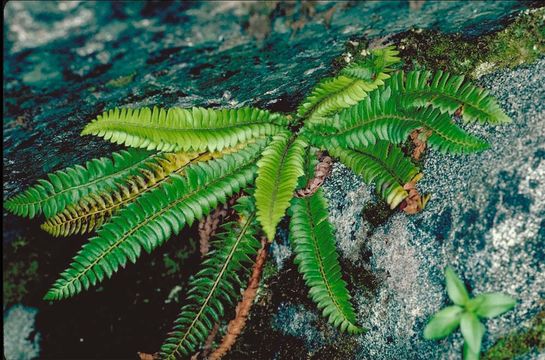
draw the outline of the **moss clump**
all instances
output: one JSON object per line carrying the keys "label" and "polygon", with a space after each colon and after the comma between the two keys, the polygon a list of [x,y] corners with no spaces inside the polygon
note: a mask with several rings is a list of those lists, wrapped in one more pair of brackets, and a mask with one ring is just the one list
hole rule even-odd
{"label": "moss clump", "polygon": [[24,253],[28,250],[28,241],[23,238],[18,238],[4,248],[3,263],[3,306],[5,309],[8,305],[22,302],[23,299],[29,292],[30,287],[38,280],[38,270],[39,266],[38,259],[38,254],[33,252],[29,255]]}
{"label": "moss clump", "polygon": [[467,38],[459,34],[443,34],[434,30],[423,30],[419,29],[398,35],[393,41],[398,43],[402,58],[411,59],[411,63],[404,64],[406,68],[417,68],[440,69],[451,73],[468,74],[475,79],[492,71],[503,68],[512,68],[524,63],[530,63],[534,61],[545,53],[545,8],[523,11],[516,19],[503,30],[477,38]]}
{"label": "moss clump", "polygon": [[545,54],[545,7],[531,11],[523,12],[512,24],[502,31],[492,36],[492,42],[488,61],[496,64],[500,67],[507,67],[511,68],[521,64],[534,62],[541,55]]}
{"label": "moss clump", "polygon": [[531,320],[530,325],[527,329],[517,331],[506,336],[497,341],[483,356],[483,359],[505,360],[512,359],[518,356],[524,355],[536,350],[539,352],[545,350],[545,310],[539,313]]}
{"label": "moss clump", "polygon": [[162,274],[163,277],[167,276],[171,276],[182,272],[182,268],[191,255],[194,254],[197,248],[197,243],[195,239],[189,237],[188,241],[184,242],[181,248],[177,250],[172,253],[165,253],[163,256],[163,263],[165,270]]}

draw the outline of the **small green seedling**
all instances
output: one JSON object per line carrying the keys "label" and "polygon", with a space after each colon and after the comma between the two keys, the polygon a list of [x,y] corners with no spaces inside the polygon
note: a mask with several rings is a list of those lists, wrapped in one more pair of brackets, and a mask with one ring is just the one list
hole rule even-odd
{"label": "small green seedling", "polygon": [[424,338],[430,340],[440,339],[447,336],[460,326],[461,331],[465,341],[463,351],[463,357],[467,360],[479,359],[481,344],[485,330],[485,326],[478,320],[481,318],[492,318],[500,315],[512,309],[516,304],[516,300],[509,296],[498,292],[481,294],[473,298],[470,298],[467,290],[463,283],[450,266],[446,266],[445,273],[447,292],[449,297],[455,305],[448,306],[433,315],[424,330]]}

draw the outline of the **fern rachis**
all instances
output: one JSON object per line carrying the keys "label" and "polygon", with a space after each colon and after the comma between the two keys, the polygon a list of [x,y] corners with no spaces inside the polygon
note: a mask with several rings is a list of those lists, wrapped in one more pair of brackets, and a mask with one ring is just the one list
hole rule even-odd
{"label": "fern rachis", "polygon": [[161,350],[163,358],[177,358],[195,352],[224,313],[224,307],[237,301],[241,278],[248,276],[260,245],[256,239],[264,235],[273,242],[278,224],[286,216],[290,217],[290,241],[296,254],[295,261],[309,289],[309,296],[329,321],[341,331],[357,334],[360,330],[336,253],[334,229],[328,220],[327,203],[319,187],[328,172],[329,164],[317,165],[317,153],[328,154],[350,168],[367,183],[374,183],[379,196],[393,208],[404,208],[407,213],[421,210],[425,201],[418,206],[406,206],[409,201],[420,198],[415,186],[423,173],[399,147],[415,131],[423,132],[431,150],[463,154],[486,149],[488,143],[465,132],[452,121],[451,115],[460,108],[466,122],[501,124],[510,121],[493,98],[461,77],[439,72],[412,71],[406,74],[396,69],[400,61],[393,46],[372,50],[340,71],[339,75],[320,82],[293,114],[277,114],[249,107],[234,109],[173,108],[113,109],[105,112],[85,127],[81,135],[96,135],[112,142],[135,148],[113,154],[113,160],[102,158],[56,172],[29,189],[6,202],[5,207],[15,214],[32,218],[41,214],[45,216],[44,228],[57,236],[98,231],[83,247],[45,296],[46,300],[58,300],[73,296],[110,277],[129,262],[136,262],[143,250],[150,252],[219,205],[241,190],[246,193],[235,205],[239,220],[225,224],[193,280],[184,306]]}

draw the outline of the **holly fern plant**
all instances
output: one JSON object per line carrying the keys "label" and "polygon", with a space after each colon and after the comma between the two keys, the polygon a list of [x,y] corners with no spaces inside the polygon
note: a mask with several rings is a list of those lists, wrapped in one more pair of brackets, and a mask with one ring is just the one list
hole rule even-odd
{"label": "holly fern plant", "polygon": [[224,308],[239,298],[241,281],[248,275],[263,236],[272,243],[279,223],[287,214],[291,219],[289,229],[296,263],[309,288],[309,295],[326,318],[341,331],[356,333],[361,332],[341,270],[335,246],[334,228],[328,220],[327,202],[321,189],[294,196],[314,179],[319,152],[337,159],[368,183],[374,183],[378,194],[392,209],[405,206],[410,199],[407,184],[415,184],[423,173],[399,147],[415,131],[422,131],[429,147],[443,153],[463,154],[487,149],[487,143],[463,130],[452,119],[453,113],[461,114],[465,122],[499,124],[510,121],[490,95],[463,78],[440,71],[400,71],[400,59],[395,48],[390,46],[366,51],[333,77],[324,79],[309,94],[293,114],[284,114],[248,107],[234,109],[174,108],[111,109],[98,116],[83,129],[82,135],[94,135],[124,146],[128,149],[50,174],[32,187],[7,201],[4,206],[15,214],[32,218],[41,214],[46,218],[42,229],[56,236],[96,232],[76,255],[45,296],[44,300],[59,300],[73,296],[98,284],[141,256],[142,250],[150,252],[240,192],[245,194],[234,207],[238,216],[220,228],[213,247],[192,279],[185,303],[161,349],[160,356],[168,359],[186,356],[198,350],[215,324],[224,316]]}
{"label": "holly fern plant", "polygon": [[424,338],[431,340],[444,338],[460,327],[464,340],[463,355],[464,359],[469,360],[479,359],[481,345],[483,336],[485,332],[485,327],[479,320],[483,318],[492,318],[500,315],[512,309],[516,304],[516,300],[509,296],[498,292],[481,294],[471,299],[467,290],[464,284],[451,267],[445,269],[446,286],[448,295],[454,305],[448,306],[433,315],[424,330]]}

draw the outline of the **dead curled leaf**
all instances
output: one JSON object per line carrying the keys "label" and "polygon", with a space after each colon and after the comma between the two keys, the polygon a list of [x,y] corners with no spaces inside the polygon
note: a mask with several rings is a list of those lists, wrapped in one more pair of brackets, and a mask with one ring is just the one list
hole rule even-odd
{"label": "dead curled leaf", "polygon": [[228,217],[233,213],[232,207],[236,202],[241,195],[240,193],[230,198],[227,203],[215,209],[207,216],[200,220],[198,227],[199,238],[200,248],[201,257],[203,257],[208,253],[210,246],[210,240],[213,236],[221,223]]}
{"label": "dead curled leaf", "polygon": [[319,188],[323,183],[327,177],[330,173],[333,162],[331,157],[321,154],[319,156],[319,161],[315,168],[315,174],[313,178],[309,180],[305,187],[305,188],[297,190],[295,196],[301,198],[310,196],[314,194]]}
{"label": "dead curled leaf", "polygon": [[155,360],[159,359],[159,355],[158,353],[150,354],[141,352],[137,352],[138,357],[139,355],[139,360]]}
{"label": "dead curled leaf", "polygon": [[236,311],[235,318],[230,321],[227,328],[227,331],[217,349],[215,350],[208,356],[208,360],[219,360],[229,351],[244,328],[252,306],[256,296],[267,255],[267,242],[265,238],[261,238],[261,243],[262,247],[258,252],[247,287],[243,293],[242,299],[236,307]]}
{"label": "dead curled leaf", "polygon": [[425,206],[430,197],[429,194],[423,196],[419,194],[419,193],[416,187],[416,182],[421,179],[422,175],[421,173],[413,178],[410,182],[406,183],[403,187],[408,193],[408,197],[400,204],[400,210],[401,210],[408,214],[415,214],[421,211]]}
{"label": "dead curled leaf", "polygon": [[421,128],[415,130],[410,133],[410,138],[414,146],[415,146],[412,153],[412,158],[416,160],[420,159],[426,148],[427,139],[431,136],[432,132],[431,130],[425,130]]}

